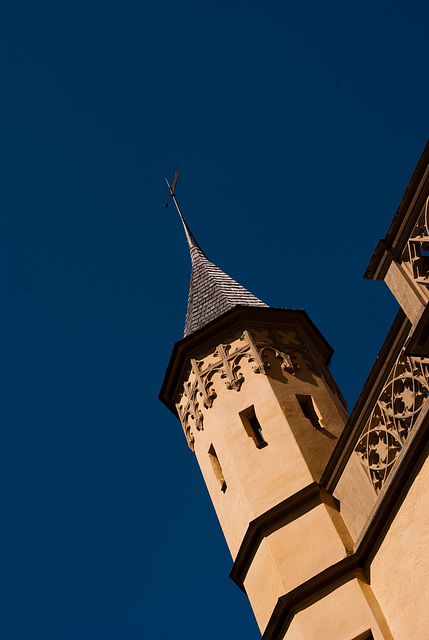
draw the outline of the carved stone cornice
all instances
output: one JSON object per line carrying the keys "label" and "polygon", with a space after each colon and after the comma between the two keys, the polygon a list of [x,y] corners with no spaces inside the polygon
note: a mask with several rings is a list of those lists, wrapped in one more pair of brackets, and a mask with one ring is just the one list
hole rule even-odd
{"label": "carved stone cornice", "polygon": [[252,327],[229,337],[224,336],[223,341],[208,349],[203,358],[190,357],[175,402],[177,413],[185,433],[189,447],[194,451],[195,431],[203,430],[204,413],[211,408],[218,394],[216,390],[216,373],[228,391],[239,391],[245,380],[242,365],[243,360],[252,364],[252,371],[256,374],[266,374],[270,367],[269,354],[273,354],[280,362],[280,366],[283,376],[287,379],[289,375],[295,375],[300,366],[295,359],[298,353],[312,371],[319,370],[315,358],[305,343],[305,338],[297,326],[285,326],[280,330],[272,328]]}
{"label": "carved stone cornice", "polygon": [[[189,446],[193,450],[196,433],[203,428],[204,416],[216,400],[216,386],[219,391],[219,379],[232,392],[238,392],[245,382],[242,367],[242,359],[251,364],[252,373],[266,375],[274,358],[280,362],[279,368],[286,382],[290,375],[296,375],[301,364],[316,372],[323,368],[324,375],[329,383],[329,372],[327,367],[334,351],[303,310],[237,306],[201,329],[181,340],[175,344],[158,398],[181,420]],[[211,354],[211,360],[206,358]]]}

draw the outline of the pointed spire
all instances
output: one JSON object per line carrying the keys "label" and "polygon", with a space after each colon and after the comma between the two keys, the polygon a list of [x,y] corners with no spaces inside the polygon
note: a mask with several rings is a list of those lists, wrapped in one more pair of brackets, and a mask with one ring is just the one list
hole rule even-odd
{"label": "pointed spire", "polygon": [[188,336],[222,315],[237,306],[266,307],[268,306],[225,273],[218,267],[209,261],[195,239],[187,224],[181,211],[175,195],[175,187],[178,177],[177,167],[176,166],[171,186],[166,178],[170,193],[180,217],[183,226],[190,251],[192,266],[191,278],[188,299],[188,306],[185,325],[184,337]]}
{"label": "pointed spire", "polygon": [[237,306],[266,307],[268,306],[215,265],[209,261],[200,247],[197,245],[190,248],[192,268],[188,299],[188,305],[185,325],[184,338]]}
{"label": "pointed spire", "polygon": [[187,224],[179,207],[177,205],[178,212],[184,229],[189,248],[191,250],[194,248],[199,248],[199,246],[194,237]]}

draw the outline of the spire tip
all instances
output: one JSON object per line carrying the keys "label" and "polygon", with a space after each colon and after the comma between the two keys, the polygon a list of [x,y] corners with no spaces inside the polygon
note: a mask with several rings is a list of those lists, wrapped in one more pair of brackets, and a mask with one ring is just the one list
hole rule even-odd
{"label": "spire tip", "polygon": [[[190,251],[193,247],[199,248],[199,246],[195,239],[186,222],[180,209],[175,193],[175,188],[178,178],[177,165],[175,165],[174,174],[173,179],[170,185],[167,179],[165,179],[169,189],[170,194],[169,197],[171,196],[175,204],[176,208],[178,212],[183,226]],[[168,208],[168,199],[164,206]]]}

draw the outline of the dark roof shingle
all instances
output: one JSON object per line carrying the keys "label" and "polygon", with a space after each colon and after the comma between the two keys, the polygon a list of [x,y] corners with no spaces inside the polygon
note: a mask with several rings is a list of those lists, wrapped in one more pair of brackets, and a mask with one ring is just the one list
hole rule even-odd
{"label": "dark roof shingle", "polygon": [[226,312],[238,305],[257,307],[268,307],[260,300],[207,259],[202,250],[192,236],[193,241],[190,245],[190,251],[192,263],[192,270],[188,300],[188,306],[185,325],[184,337],[198,330]]}

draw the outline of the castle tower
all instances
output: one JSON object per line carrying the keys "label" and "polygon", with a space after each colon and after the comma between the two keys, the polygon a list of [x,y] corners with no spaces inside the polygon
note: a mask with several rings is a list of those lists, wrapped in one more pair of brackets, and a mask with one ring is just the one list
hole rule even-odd
{"label": "castle tower", "polygon": [[[191,254],[192,270],[184,338],[175,344],[159,397],[180,420],[189,446],[195,453],[233,559],[231,578],[248,596],[264,640],[393,640],[383,615],[371,591],[367,577],[353,553],[355,541],[343,517],[338,499],[322,486],[321,478],[347,420],[346,405],[328,368],[333,351],[303,310],[270,308],[208,260],[193,236],[179,210]],[[358,500],[365,501],[365,494],[355,497],[354,488],[361,477],[370,484],[356,457],[350,465],[344,491],[349,510]]]}

